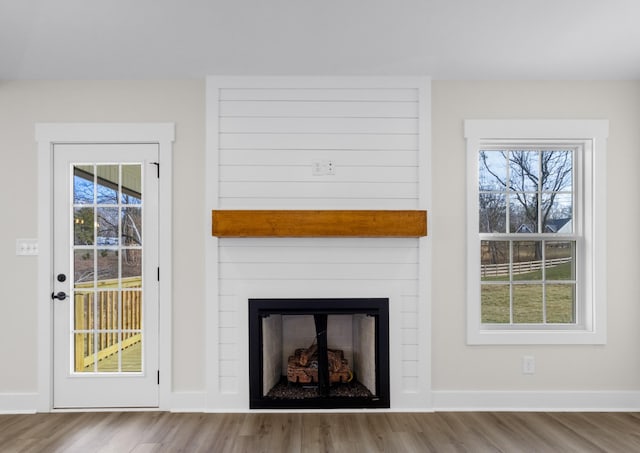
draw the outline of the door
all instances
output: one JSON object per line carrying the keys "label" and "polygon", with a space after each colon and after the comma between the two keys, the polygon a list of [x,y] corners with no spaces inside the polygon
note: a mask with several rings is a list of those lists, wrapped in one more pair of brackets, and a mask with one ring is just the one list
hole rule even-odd
{"label": "door", "polygon": [[158,407],[158,180],[157,176],[158,144],[56,144],[53,151],[54,169],[53,206],[54,210],[52,298],[53,310],[53,404],[55,408],[109,407]]}

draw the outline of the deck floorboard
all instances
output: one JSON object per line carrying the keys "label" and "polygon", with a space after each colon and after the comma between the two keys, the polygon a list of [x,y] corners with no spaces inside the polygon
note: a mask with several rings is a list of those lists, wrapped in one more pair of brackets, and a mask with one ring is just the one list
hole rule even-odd
{"label": "deck floorboard", "polygon": [[[122,351],[122,372],[137,372],[141,371],[142,349],[142,342],[137,342]],[[118,372],[118,354],[116,353],[98,362],[98,372]],[[89,372],[93,371],[93,364],[85,367],[84,372]]]}

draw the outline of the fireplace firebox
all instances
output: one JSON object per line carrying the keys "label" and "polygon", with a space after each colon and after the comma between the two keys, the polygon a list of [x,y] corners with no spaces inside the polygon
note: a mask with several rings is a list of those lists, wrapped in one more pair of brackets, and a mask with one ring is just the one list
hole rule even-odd
{"label": "fireplace firebox", "polygon": [[389,300],[385,298],[369,298],[315,299],[249,299],[249,384],[251,409],[297,409],[390,408],[389,373]]}

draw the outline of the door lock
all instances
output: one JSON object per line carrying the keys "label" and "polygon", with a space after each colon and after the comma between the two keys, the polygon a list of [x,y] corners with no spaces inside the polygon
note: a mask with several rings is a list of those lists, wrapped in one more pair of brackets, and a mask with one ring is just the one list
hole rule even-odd
{"label": "door lock", "polygon": [[69,296],[63,291],[61,291],[57,293],[52,293],[51,296],[52,299],[63,300],[67,298]]}

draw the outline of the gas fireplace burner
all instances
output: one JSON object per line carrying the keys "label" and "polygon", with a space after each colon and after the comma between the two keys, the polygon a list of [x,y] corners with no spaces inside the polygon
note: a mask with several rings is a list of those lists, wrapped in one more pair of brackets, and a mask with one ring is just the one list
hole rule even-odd
{"label": "gas fireplace burner", "polygon": [[387,298],[347,298],[343,299],[249,299],[249,376],[251,409],[280,409],[390,408],[389,373],[389,302]]}

